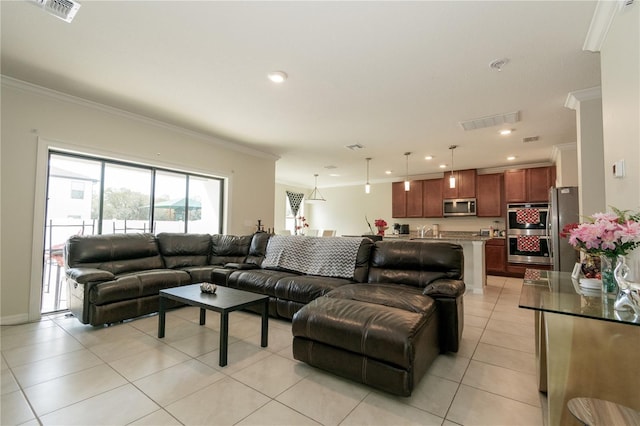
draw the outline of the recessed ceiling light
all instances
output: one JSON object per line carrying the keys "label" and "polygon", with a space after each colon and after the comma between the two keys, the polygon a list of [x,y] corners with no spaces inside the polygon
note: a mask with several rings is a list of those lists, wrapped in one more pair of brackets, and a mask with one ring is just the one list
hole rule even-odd
{"label": "recessed ceiling light", "polygon": [[339,177],[340,175],[336,173],[332,173],[328,175],[331,177]]}
{"label": "recessed ceiling light", "polygon": [[509,60],[508,58],[500,58],[502,59],[497,59],[491,62],[489,66],[493,70],[500,72],[505,65],[508,64]]}
{"label": "recessed ceiling light", "polygon": [[386,169],[385,174],[389,175],[393,173],[393,171],[391,170],[387,170]]}
{"label": "recessed ceiling light", "polygon": [[500,135],[508,135],[512,133],[512,129],[504,129],[499,131]]}
{"label": "recessed ceiling light", "polygon": [[446,168],[446,164],[441,164],[440,163],[439,168],[443,169]]}
{"label": "recessed ceiling light", "polygon": [[282,71],[273,71],[268,74],[268,77],[271,82],[278,84],[283,83],[287,78],[288,77],[286,73]]}
{"label": "recessed ceiling light", "polygon": [[507,159],[508,161],[512,161],[516,159],[516,157],[514,156],[508,156]]}
{"label": "recessed ceiling light", "polygon": [[432,160],[433,158],[434,157],[430,155],[426,155],[428,156],[425,156],[425,160]]}

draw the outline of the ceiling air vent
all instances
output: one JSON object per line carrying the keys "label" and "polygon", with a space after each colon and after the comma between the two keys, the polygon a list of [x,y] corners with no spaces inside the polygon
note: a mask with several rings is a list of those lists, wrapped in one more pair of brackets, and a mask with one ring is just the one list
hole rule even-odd
{"label": "ceiling air vent", "polygon": [[530,137],[526,137],[522,139],[523,143],[525,143],[534,142],[539,140],[539,136],[534,136]]}
{"label": "ceiling air vent", "polygon": [[461,127],[466,131],[502,125],[508,123],[512,124],[519,121],[519,111],[507,113],[475,119],[460,122]]}
{"label": "ceiling air vent", "polygon": [[345,147],[351,150],[355,150],[362,149],[365,147],[357,142],[356,144],[348,145]]}
{"label": "ceiling air vent", "polygon": [[31,0],[37,5],[38,5],[50,14],[64,21],[69,23],[72,21],[81,5],[80,3],[72,0]]}

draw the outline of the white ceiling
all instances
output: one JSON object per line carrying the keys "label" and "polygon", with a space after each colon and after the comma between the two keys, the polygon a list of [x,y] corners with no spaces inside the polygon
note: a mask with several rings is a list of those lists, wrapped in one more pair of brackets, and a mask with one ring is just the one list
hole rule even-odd
{"label": "white ceiling", "polygon": [[[28,1],[1,1],[2,74],[236,142],[282,157],[277,162],[277,181],[313,187],[313,173],[319,173],[318,187],[364,183],[365,157],[371,157],[371,182],[389,179],[383,171],[393,169],[393,180],[405,175],[405,151],[410,151],[409,174],[420,175],[440,172],[439,163],[451,164],[449,145],[456,144],[455,169],[496,167],[551,161],[553,146],[576,142],[575,112],[564,107],[568,92],[600,86],[599,54],[581,50],[597,3],[593,1],[527,1],[329,2],[85,1],[70,25],[49,15]],[[509,127],[516,130],[508,137],[498,135],[499,126],[465,132],[458,122],[519,110],[521,121]],[[282,69],[290,76],[286,83],[277,87],[266,79],[267,72]],[[505,57],[510,60],[500,73],[489,67],[490,62]],[[524,144],[522,138],[539,135],[539,141]],[[358,143],[365,147],[357,152],[345,148]],[[506,155],[516,155],[516,161],[507,162]],[[423,160],[427,153],[435,157],[430,161]]]}

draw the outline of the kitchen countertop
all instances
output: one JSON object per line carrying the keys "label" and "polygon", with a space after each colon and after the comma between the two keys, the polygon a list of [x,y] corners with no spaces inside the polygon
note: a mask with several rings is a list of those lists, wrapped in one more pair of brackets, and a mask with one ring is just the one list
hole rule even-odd
{"label": "kitchen countertop", "polygon": [[482,236],[476,233],[470,232],[451,231],[449,232],[441,232],[438,236],[428,235],[424,237],[420,237],[417,233],[405,234],[385,234],[383,239],[397,239],[418,240],[441,241],[486,241],[494,237]]}

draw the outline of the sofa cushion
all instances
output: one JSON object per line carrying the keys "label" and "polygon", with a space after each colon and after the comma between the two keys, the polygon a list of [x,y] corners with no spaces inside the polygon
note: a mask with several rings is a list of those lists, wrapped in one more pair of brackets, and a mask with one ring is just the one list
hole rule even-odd
{"label": "sofa cushion", "polygon": [[187,272],[178,270],[160,269],[161,270],[151,270],[125,274],[118,276],[113,280],[99,283],[91,287],[89,294],[89,301],[94,304],[99,305],[125,300],[138,298],[144,296],[157,295],[162,289],[184,285],[191,283],[191,278]]}
{"label": "sofa cushion", "polygon": [[462,279],[464,260],[462,247],[455,244],[440,242],[414,241],[380,241],[375,243],[372,253],[368,279],[369,283],[398,283],[423,288],[430,283],[440,278]]}
{"label": "sofa cushion", "polygon": [[307,303],[339,287],[352,283],[352,281],[342,278],[336,278],[308,275],[300,276],[289,276],[279,279],[274,287],[275,296],[281,299],[303,303]]}
{"label": "sofa cushion", "polygon": [[386,284],[352,284],[339,287],[327,293],[327,297],[353,300],[387,306],[411,312],[419,313],[429,311],[433,305],[434,301],[431,297],[423,295],[419,288],[391,283]]}
{"label": "sofa cushion", "polygon": [[159,233],[157,237],[159,249],[167,268],[182,268],[192,266],[202,266],[207,265],[211,247],[211,236],[207,234],[164,233]]}
{"label": "sofa cushion", "polygon": [[268,242],[271,236],[270,234],[262,232],[254,234],[249,248],[249,252],[246,258],[245,263],[261,266],[265,256]]}
{"label": "sofa cushion", "polygon": [[414,312],[399,308],[354,300],[329,297],[321,297],[309,303],[295,314],[292,323],[292,331],[295,338],[303,338],[328,345],[341,348],[351,352],[389,363],[405,369],[412,368],[415,352],[416,341],[435,313],[435,304],[433,300],[423,296],[427,301],[426,310],[422,312]]}
{"label": "sofa cushion", "polygon": [[211,255],[209,261],[210,265],[222,265],[233,262],[236,263],[244,263],[249,251],[253,235],[240,236],[215,234],[211,236]]}
{"label": "sofa cushion", "polygon": [[164,263],[159,251],[156,238],[153,234],[117,234],[82,236],[73,236],[66,241],[65,248],[65,260],[67,268],[93,268],[105,270],[116,275],[131,272],[164,268]]}
{"label": "sofa cushion", "polygon": [[281,279],[286,277],[297,276],[297,274],[284,271],[269,270],[263,269],[255,269],[251,270],[235,270],[227,276],[227,286],[264,295],[275,296],[275,287],[277,282]]}

